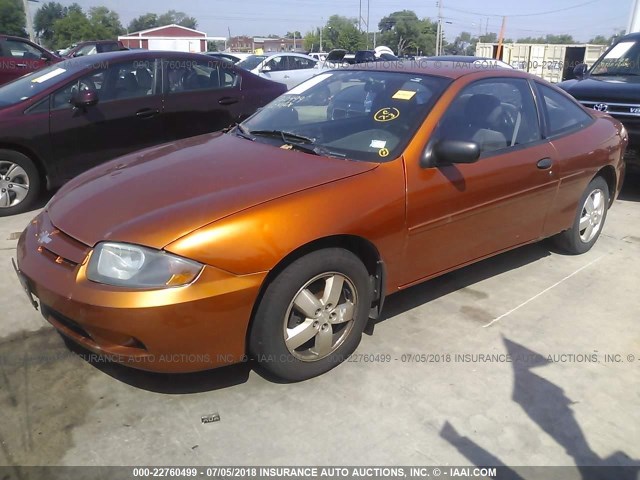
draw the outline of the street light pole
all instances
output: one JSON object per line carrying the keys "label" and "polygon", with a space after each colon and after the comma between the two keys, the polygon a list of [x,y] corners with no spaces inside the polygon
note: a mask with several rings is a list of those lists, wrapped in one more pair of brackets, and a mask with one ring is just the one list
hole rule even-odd
{"label": "street light pole", "polygon": [[26,22],[27,32],[31,41],[35,43],[35,33],[32,18],[30,14],[29,1],[33,1],[37,2],[39,0],[23,0],[23,6],[25,14]]}
{"label": "street light pole", "polygon": [[640,0],[634,0],[632,4],[632,8],[629,22],[626,34],[627,33],[631,33],[640,31]]}

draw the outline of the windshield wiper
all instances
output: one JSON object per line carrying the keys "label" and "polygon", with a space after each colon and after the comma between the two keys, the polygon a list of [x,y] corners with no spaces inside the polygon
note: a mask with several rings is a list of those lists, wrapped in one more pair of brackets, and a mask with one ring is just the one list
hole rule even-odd
{"label": "windshield wiper", "polygon": [[285,145],[289,145],[291,149],[295,149],[307,153],[314,154],[320,156],[325,156],[339,158],[346,158],[346,155],[331,151],[331,150],[323,146],[316,144],[314,139],[301,135],[290,132],[278,130],[255,130],[248,132],[252,135],[280,138]]}
{"label": "windshield wiper", "polygon": [[235,129],[235,132],[236,136],[240,136],[242,138],[249,139],[247,140],[255,141],[255,137],[253,137],[247,128],[241,124],[237,123],[234,123],[228,131],[232,130],[230,129]]}
{"label": "windshield wiper", "polygon": [[290,141],[297,142],[301,142],[309,144],[314,144],[314,139],[291,132],[280,130],[254,130],[247,133],[254,135],[272,137],[277,137],[282,139],[286,143],[290,143]]}

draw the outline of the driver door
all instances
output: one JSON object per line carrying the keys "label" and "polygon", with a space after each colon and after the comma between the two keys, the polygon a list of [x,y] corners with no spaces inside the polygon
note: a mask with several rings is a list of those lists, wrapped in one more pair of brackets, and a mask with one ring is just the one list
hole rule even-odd
{"label": "driver door", "polygon": [[435,164],[429,168],[422,168],[417,161],[407,162],[408,232],[403,285],[407,285],[508,249],[539,239],[542,234],[545,219],[559,184],[557,154],[550,142],[542,138],[537,111],[528,80],[511,78],[492,78],[473,82],[460,92],[443,115],[430,140],[427,150],[438,142],[449,140],[459,140],[478,143],[482,152],[479,160],[472,164]]}
{"label": "driver door", "polygon": [[[164,141],[167,137],[162,121],[162,105],[161,84],[157,59],[148,59],[110,64],[107,68],[90,72],[63,87],[51,96],[50,115],[50,137],[60,176],[67,179],[108,160]],[[77,109],[69,103],[74,90],[92,88],[98,91],[98,105]]]}

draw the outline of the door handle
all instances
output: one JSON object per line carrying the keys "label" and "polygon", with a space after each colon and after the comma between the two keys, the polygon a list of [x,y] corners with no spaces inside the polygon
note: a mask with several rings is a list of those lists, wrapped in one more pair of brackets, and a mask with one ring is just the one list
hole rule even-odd
{"label": "door handle", "polygon": [[26,68],[27,66],[27,64],[19,63],[21,64],[16,64],[16,66],[22,68]]}
{"label": "door handle", "polygon": [[218,102],[219,104],[224,106],[231,105],[235,104],[239,102],[239,99],[236,97],[222,97]]}
{"label": "door handle", "polygon": [[550,169],[553,165],[553,160],[549,158],[545,158],[538,161],[537,166],[538,169],[545,170]]}
{"label": "door handle", "polygon": [[158,110],[148,109],[144,109],[137,112],[136,113],[137,118],[148,119],[155,117],[161,112]]}

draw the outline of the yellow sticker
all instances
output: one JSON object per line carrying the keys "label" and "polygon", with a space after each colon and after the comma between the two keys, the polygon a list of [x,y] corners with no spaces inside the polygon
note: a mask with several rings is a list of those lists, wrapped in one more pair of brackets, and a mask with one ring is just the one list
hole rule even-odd
{"label": "yellow sticker", "polygon": [[375,121],[381,122],[385,122],[392,121],[396,119],[400,116],[400,111],[396,108],[388,107],[379,110],[374,116]]}
{"label": "yellow sticker", "polygon": [[389,156],[390,153],[388,149],[387,148],[383,148],[378,151],[380,157],[384,158],[388,156]]}
{"label": "yellow sticker", "polygon": [[280,148],[284,150],[292,150],[293,148],[293,146],[289,144],[285,144],[280,147]]}
{"label": "yellow sticker", "polygon": [[413,91],[403,90],[399,90],[394,94],[392,98],[394,99],[401,100],[410,100],[414,97],[417,92]]}

